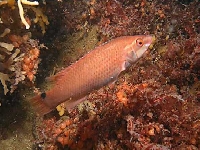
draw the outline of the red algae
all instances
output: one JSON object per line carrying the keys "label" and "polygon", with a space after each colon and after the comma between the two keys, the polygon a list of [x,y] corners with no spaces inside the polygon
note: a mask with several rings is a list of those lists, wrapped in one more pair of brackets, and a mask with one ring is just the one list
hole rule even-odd
{"label": "red algae", "polygon": [[[153,34],[157,37],[154,46],[144,58],[126,72],[122,74],[118,80],[114,83],[90,94],[84,103],[65,113],[61,118],[56,111],[43,118],[36,117],[34,126],[35,148],[40,149],[50,149],[54,150],[61,149],[200,149],[200,41],[199,2],[195,1],[155,0],[156,1],[142,0],[109,0],[105,1],[95,0],[88,0],[84,1],[46,1],[45,11],[50,23],[47,31],[42,40],[48,44],[50,51],[43,52],[39,51],[37,44],[27,42],[28,37],[23,34],[13,33],[6,37],[15,47],[20,47],[25,54],[22,60],[22,70],[26,72],[28,80],[34,81],[37,70],[33,68],[38,62],[40,56],[42,61],[36,84],[41,81],[40,77],[47,76],[47,70],[51,68],[50,64],[57,62],[55,57],[62,51],[65,50],[68,56],[59,58],[58,62],[63,59],[63,63],[69,65],[74,59],[72,53],[76,53],[66,48],[64,43],[68,42],[77,33],[82,32],[77,38],[77,44],[89,36],[93,26],[97,27],[98,45],[118,36],[145,34]],[[21,28],[21,24],[14,18],[14,26],[7,17],[12,15],[3,8],[1,17],[5,24]],[[31,30],[35,37],[41,35],[37,31],[37,27]],[[77,52],[87,51],[87,49],[77,51]],[[72,34],[67,38],[64,36]],[[84,46],[87,47],[87,40]],[[44,67],[48,69],[40,69]]]}
{"label": "red algae", "polygon": [[[38,139],[38,141],[44,141],[50,144],[45,145],[48,147],[53,145],[55,149],[143,149],[179,149],[184,147],[196,149],[200,149],[200,143],[199,116],[200,112],[199,93],[199,59],[200,61],[199,44],[198,11],[196,6],[199,2],[192,2],[184,5],[182,2],[164,0],[160,1],[147,1],[143,0],[133,1],[119,1],[115,0],[101,1],[96,0],[92,1],[78,1],[65,3],[63,2],[61,8],[65,10],[63,22],[68,23],[65,27],[66,31],[79,31],[85,29],[89,31],[88,24],[84,27],[85,21],[91,25],[98,25],[99,35],[99,43],[102,43],[112,38],[124,35],[147,34],[155,34],[157,39],[153,48],[145,58],[138,62],[137,66],[133,66],[114,83],[90,94],[87,101],[75,108],[65,113],[63,117],[58,117],[50,127],[52,131],[57,131],[56,133],[48,132],[44,135],[54,135],[54,138]],[[51,117],[46,119],[41,123],[45,125],[47,120],[51,119]],[[71,11],[70,7],[77,11]],[[39,136],[44,133],[38,132]]]}
{"label": "red algae", "polygon": [[[108,1],[95,1],[91,4],[86,2],[80,2],[70,3],[66,8],[72,7],[78,11],[66,13],[66,20],[76,19],[68,24],[67,30],[83,30],[80,28],[86,20],[92,25],[98,25],[100,43],[104,42],[111,38],[123,35],[145,34],[152,33],[156,35],[157,39],[154,47],[145,58],[140,61],[136,66],[133,66],[114,83],[90,94],[87,101],[69,112],[65,112],[64,117],[57,117],[50,126],[47,124],[51,117],[47,118],[42,122],[43,126],[43,132],[37,130],[42,139],[35,139],[49,144],[44,144],[47,149],[53,145],[55,149],[179,149],[183,148],[200,149],[200,133],[199,122],[200,118],[199,83],[199,62],[200,58],[199,47],[199,36],[197,8],[195,5],[200,5],[194,1],[186,5],[179,2],[162,0],[162,4],[160,1],[124,1],[110,0]],[[85,11],[81,5],[89,6]],[[82,14],[82,17],[78,17],[74,14]],[[182,14],[182,8],[186,13]],[[50,128],[46,132],[44,128]],[[48,135],[44,138],[43,134]],[[173,5],[175,9],[171,8]]]}

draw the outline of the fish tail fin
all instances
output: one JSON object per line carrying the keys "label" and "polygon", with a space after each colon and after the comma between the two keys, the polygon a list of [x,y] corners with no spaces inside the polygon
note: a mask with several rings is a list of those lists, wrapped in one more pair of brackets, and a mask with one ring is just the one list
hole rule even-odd
{"label": "fish tail fin", "polygon": [[53,109],[48,106],[41,97],[40,95],[37,95],[31,99],[30,102],[33,108],[36,112],[37,113],[42,116],[52,111]]}

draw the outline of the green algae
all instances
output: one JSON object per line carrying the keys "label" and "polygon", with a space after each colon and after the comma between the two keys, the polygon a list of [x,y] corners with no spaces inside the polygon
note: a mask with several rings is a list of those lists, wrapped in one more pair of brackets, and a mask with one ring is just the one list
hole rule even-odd
{"label": "green algae", "polygon": [[[0,145],[3,150],[19,150],[17,149],[25,150],[29,150],[34,149],[35,141],[39,141],[38,136],[39,138],[38,132],[34,132],[36,126],[40,126],[42,121],[41,119],[35,119],[34,114],[30,105],[28,101],[33,95],[33,89],[27,89],[18,93],[20,98],[17,103],[9,106],[2,105],[0,108]],[[56,68],[56,70],[60,70],[62,67],[66,67],[80,58],[95,47],[98,41],[97,34],[97,26],[93,26],[91,27],[80,31],[66,37],[65,40],[57,41],[57,44],[60,44],[60,55],[55,59],[57,59],[56,63],[52,64],[51,68]],[[43,90],[48,89],[50,85],[49,83],[45,82],[45,80],[41,80],[40,84],[37,85]],[[51,73],[54,72],[50,69]],[[51,48],[48,49],[51,50]]]}
{"label": "green algae", "polygon": [[19,103],[11,105],[12,106],[4,106],[4,105],[0,107],[0,141],[1,149],[4,150],[17,150],[19,149],[24,150],[28,150],[32,149],[32,144],[34,140],[32,134],[32,113],[26,110],[30,109],[29,108],[29,106],[25,101],[21,100]]}
{"label": "green algae", "polygon": [[72,63],[79,59],[80,58],[85,54],[93,49],[96,45],[98,41],[97,34],[98,36],[98,27],[96,26],[89,26],[91,27],[86,27],[81,30],[80,31],[67,36],[66,39],[66,41],[60,43],[62,46],[60,50],[62,51],[60,56],[58,60],[58,65],[60,65],[64,67],[66,67],[66,64]]}

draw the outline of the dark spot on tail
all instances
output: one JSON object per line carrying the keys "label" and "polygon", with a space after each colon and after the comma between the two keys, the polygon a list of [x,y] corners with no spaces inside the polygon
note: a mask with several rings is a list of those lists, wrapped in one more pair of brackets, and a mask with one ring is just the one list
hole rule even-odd
{"label": "dark spot on tail", "polygon": [[41,94],[41,98],[44,99],[46,98],[46,93],[44,92],[42,93]]}

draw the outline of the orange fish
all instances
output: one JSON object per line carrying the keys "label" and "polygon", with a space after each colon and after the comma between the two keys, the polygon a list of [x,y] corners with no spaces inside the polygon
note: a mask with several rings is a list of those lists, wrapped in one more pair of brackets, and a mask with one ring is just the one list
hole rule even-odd
{"label": "orange fish", "polygon": [[53,87],[49,90],[43,93],[32,98],[32,103],[36,110],[39,114],[43,115],[55,109],[55,107],[63,102],[65,102],[67,109],[71,108],[79,103],[84,100],[84,97],[94,90],[100,89],[102,87],[116,80],[120,73],[128,67],[139,59],[147,50],[153,40],[153,36],[149,35],[138,35],[134,36],[124,36],[114,39],[107,43],[96,48],[90,52],[73,64],[58,73],[50,78],[54,83]]}

